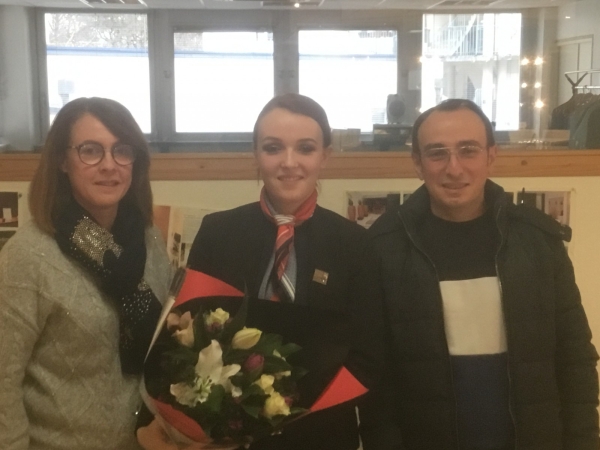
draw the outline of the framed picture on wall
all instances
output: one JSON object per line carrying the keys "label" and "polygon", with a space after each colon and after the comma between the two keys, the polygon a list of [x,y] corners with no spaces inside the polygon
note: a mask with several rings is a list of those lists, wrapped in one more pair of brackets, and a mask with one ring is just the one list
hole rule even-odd
{"label": "framed picture on wall", "polygon": [[560,223],[564,225],[569,225],[570,221],[570,192],[546,192],[544,196],[544,212],[552,217]]}
{"label": "framed picture on wall", "polygon": [[0,192],[0,227],[7,228],[14,228],[18,227],[19,207],[19,193],[15,192]]}
{"label": "framed picture on wall", "polygon": [[567,191],[522,191],[517,193],[517,204],[525,204],[536,208],[546,213],[562,225],[570,225],[570,208],[571,192]]}
{"label": "framed picture on wall", "polygon": [[383,213],[392,209],[396,208],[407,199],[410,193],[406,192],[392,191],[385,192],[347,191],[347,212],[346,217],[350,220],[368,229]]}

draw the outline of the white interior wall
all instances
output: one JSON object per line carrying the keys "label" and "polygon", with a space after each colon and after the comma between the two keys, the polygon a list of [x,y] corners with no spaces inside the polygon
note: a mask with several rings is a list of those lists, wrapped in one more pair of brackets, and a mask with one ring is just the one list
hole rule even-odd
{"label": "white interior wall", "polygon": [[600,27],[598,27],[598,17],[600,17],[600,2],[597,0],[580,0],[560,7],[558,11],[558,20],[557,39],[561,42],[567,40],[588,37],[593,37],[593,50],[592,68],[600,69]]}
{"label": "white interior wall", "polygon": [[[600,177],[546,177],[542,178],[502,178],[495,180],[505,187],[507,191],[517,192],[524,188],[529,191],[571,191],[571,203],[570,222],[573,229],[573,239],[569,246],[569,252],[575,268],[576,277],[594,336],[594,344],[600,351],[600,278],[597,273],[600,262],[600,241],[598,237],[598,225],[600,221],[600,208],[596,197],[600,191]],[[215,210],[232,208],[259,199],[260,186],[257,181],[156,181],[152,183],[155,204],[200,208]],[[417,179],[367,179],[365,180],[321,180],[321,191],[318,204],[344,215],[347,206],[346,191],[391,191],[412,192],[422,183]],[[26,195],[29,183],[25,182],[0,182],[0,191],[16,191],[24,194],[21,199],[19,216],[21,220],[28,220]]]}

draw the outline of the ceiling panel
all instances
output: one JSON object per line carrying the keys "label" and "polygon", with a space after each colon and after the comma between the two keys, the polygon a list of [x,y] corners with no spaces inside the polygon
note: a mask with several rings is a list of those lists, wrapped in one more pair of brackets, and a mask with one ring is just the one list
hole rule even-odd
{"label": "ceiling panel", "polygon": [[[320,7],[324,9],[378,9],[376,8],[435,10],[489,10],[557,6],[572,3],[577,0],[424,0],[323,0]],[[230,1],[226,0],[144,0],[148,8],[167,9],[224,9],[253,8],[260,7],[261,2],[249,0]],[[80,8],[88,10],[91,8],[78,0],[0,0],[0,5],[16,5],[36,7],[61,8]],[[137,8],[128,5],[119,6],[125,11]],[[103,9],[103,6],[97,6],[96,9]],[[105,6],[115,8],[114,4]]]}

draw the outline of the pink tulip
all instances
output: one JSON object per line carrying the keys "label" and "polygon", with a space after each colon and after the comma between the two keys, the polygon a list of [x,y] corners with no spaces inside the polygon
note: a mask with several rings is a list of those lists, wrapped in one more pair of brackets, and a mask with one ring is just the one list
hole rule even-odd
{"label": "pink tulip", "polygon": [[243,371],[248,372],[254,371],[258,369],[262,369],[264,362],[264,358],[261,354],[253,353],[246,360],[243,365]]}

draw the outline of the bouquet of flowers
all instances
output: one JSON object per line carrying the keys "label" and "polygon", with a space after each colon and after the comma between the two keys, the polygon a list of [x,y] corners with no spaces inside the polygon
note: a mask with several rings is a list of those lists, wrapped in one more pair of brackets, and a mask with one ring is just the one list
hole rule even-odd
{"label": "bouquet of flowers", "polygon": [[198,442],[230,442],[243,445],[271,434],[305,414],[337,404],[367,392],[342,365],[348,350],[342,337],[345,320],[327,313],[314,316],[308,308],[249,298],[234,288],[214,278],[188,269],[178,295],[165,307],[146,360],[142,395],[149,409],[159,418],[174,441],[183,444]]}

